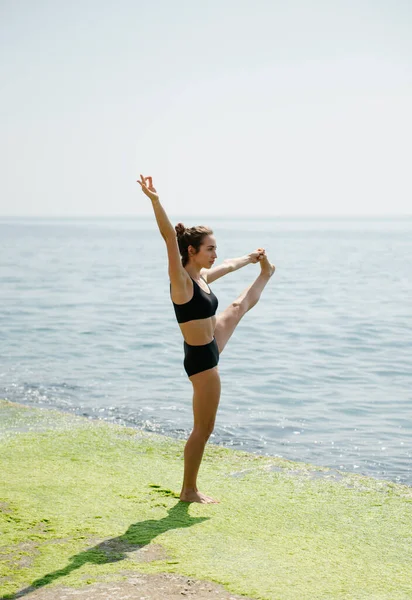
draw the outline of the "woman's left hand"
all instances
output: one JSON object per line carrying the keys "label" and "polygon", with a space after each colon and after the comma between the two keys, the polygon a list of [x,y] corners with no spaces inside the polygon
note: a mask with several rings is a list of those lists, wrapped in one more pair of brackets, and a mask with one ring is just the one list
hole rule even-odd
{"label": "woman's left hand", "polygon": [[259,248],[253,252],[249,254],[250,260],[251,263],[255,264],[261,260],[265,255],[265,249],[261,248]]}

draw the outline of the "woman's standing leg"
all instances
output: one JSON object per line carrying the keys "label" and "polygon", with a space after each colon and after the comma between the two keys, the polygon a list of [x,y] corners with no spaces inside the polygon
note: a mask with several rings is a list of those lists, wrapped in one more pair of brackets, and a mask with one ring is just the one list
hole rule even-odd
{"label": "woman's standing leg", "polygon": [[184,477],[180,499],[187,502],[214,503],[218,502],[198,491],[197,486],[197,477],[204,451],[205,446],[213,430],[220,397],[221,386],[218,368],[214,368],[198,373],[190,377],[193,387],[193,403],[194,425],[193,430],[185,446],[184,453]]}

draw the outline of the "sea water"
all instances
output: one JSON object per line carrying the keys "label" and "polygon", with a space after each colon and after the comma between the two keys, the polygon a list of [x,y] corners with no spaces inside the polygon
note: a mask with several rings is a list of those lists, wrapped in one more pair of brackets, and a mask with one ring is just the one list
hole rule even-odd
{"label": "sea water", "polygon": [[[231,219],[178,216],[173,222],[211,225],[217,238],[218,260],[242,256],[262,246],[277,267],[258,304],[243,318],[219,359],[222,393],[212,443],[360,473],[412,485],[412,219]],[[30,405],[53,407],[186,439],[192,428],[192,387],[183,369],[183,342],[170,299],[166,249],[153,218],[74,219],[6,218],[0,219],[1,332],[0,397]],[[223,311],[257,276],[260,266],[251,264],[210,284]]]}

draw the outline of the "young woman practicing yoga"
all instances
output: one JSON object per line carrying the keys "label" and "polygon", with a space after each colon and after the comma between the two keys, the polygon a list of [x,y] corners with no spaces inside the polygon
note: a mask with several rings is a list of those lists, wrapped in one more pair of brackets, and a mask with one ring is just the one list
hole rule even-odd
{"label": "young woman practicing yoga", "polygon": [[[159,230],[166,243],[168,256],[171,299],[184,340],[184,367],[193,387],[193,401],[194,427],[184,449],[184,476],[180,500],[187,502],[212,503],[219,502],[198,491],[196,481],[205,446],[213,430],[220,397],[221,386],[218,368],[219,357],[240,320],[258,301],[263,290],[276,268],[269,262],[264,249],[260,248],[244,257],[226,260],[220,266],[212,267],[217,257],[216,241],[212,230],[203,226],[187,228],[180,222],[175,228],[170,222],[160,202],[151,177],[141,177],[138,181],[143,191],[151,200]],[[258,262],[261,269],[259,276],[229,307],[216,316],[218,301],[208,284],[223,276],[248,264]]]}

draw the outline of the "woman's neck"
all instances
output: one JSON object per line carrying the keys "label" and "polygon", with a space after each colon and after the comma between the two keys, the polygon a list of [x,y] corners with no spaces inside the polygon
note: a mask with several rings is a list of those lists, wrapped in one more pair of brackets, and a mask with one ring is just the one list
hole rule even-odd
{"label": "woman's neck", "polygon": [[196,280],[200,279],[200,275],[201,267],[198,267],[194,265],[186,265],[186,267],[185,268],[189,275],[192,279]]}

